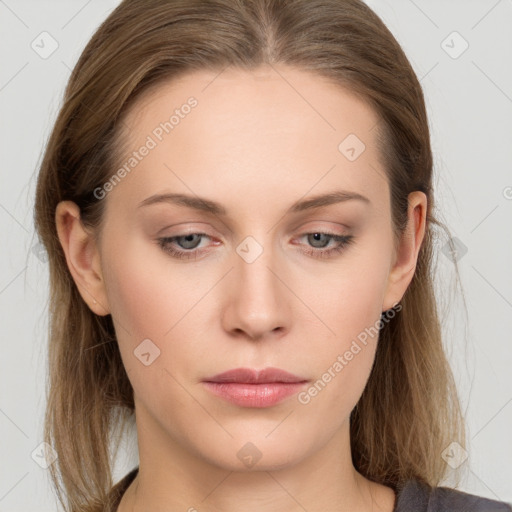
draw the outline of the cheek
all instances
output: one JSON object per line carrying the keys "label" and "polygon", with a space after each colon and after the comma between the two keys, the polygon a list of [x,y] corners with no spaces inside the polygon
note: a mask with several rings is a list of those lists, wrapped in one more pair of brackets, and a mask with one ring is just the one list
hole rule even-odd
{"label": "cheek", "polygon": [[[122,335],[127,335],[134,340],[161,336],[162,323],[155,321],[163,316],[165,306],[161,292],[163,285],[162,280],[157,274],[154,268],[150,270],[150,265],[139,263],[135,258],[135,254],[131,252],[130,256],[114,264],[106,279],[107,294],[114,322],[120,327],[119,331]],[[170,324],[172,311],[169,310],[168,320]]]}
{"label": "cheek", "polygon": [[359,400],[368,380],[374,360],[378,341],[380,313],[379,304],[375,299],[374,291],[372,286],[365,287],[360,285],[354,288],[356,295],[329,303],[329,316],[324,319],[332,328],[336,334],[335,338],[327,336],[314,346],[314,350],[308,349],[312,365],[315,369],[315,376],[311,386],[298,396],[298,402],[308,409],[309,418],[326,418],[326,426],[334,429],[348,416]]}
{"label": "cheek", "polygon": [[[105,246],[105,265],[106,269],[105,282],[109,304],[114,322],[119,323],[121,334],[130,336],[134,342],[138,339],[150,338],[161,339],[185,313],[185,306],[198,295],[194,290],[194,283],[185,279],[179,268],[172,264],[155,242],[128,235],[124,237],[114,235],[109,240],[109,244]],[[121,257],[115,253],[122,237],[124,253]]]}
{"label": "cheek", "polygon": [[188,324],[190,328],[190,319],[187,313],[193,301],[197,302],[197,294],[190,291],[193,287],[185,286],[181,279],[170,279],[170,266],[166,264],[165,257],[158,255],[159,248],[145,242],[147,246],[127,243],[126,255],[122,258],[108,262],[109,270],[105,279],[109,303],[123,364],[136,395],[143,397],[144,402],[151,404],[154,411],[158,411],[165,402],[181,408],[189,408],[190,397],[175,383],[183,380],[176,369],[191,367],[191,362],[199,360],[193,352],[195,344],[186,342],[194,336],[193,332],[185,329]]}
{"label": "cheek", "polygon": [[[187,265],[176,264],[155,244],[141,238],[130,240],[129,236],[123,238],[124,257],[113,257],[121,239],[113,235],[109,247],[105,247],[105,282],[109,304],[123,361],[127,372],[136,371],[129,376],[134,379],[133,385],[137,388],[138,375],[145,374],[139,385],[149,387],[148,375],[166,369],[172,372],[181,367],[190,367],[192,362],[200,360],[197,353],[200,349],[201,332],[202,327],[197,320],[199,316],[206,319],[202,323],[211,321],[211,313],[204,310],[207,301],[200,300],[215,283],[216,276],[200,274],[189,269]],[[150,360],[154,354],[159,354],[151,365],[146,367],[137,356],[146,345],[150,353]]]}
{"label": "cheek", "polygon": [[[331,272],[329,279],[321,281],[322,285],[320,292],[309,279],[302,286],[302,293],[315,305],[313,309],[333,333],[328,334],[315,345],[314,356],[317,382],[303,395],[301,403],[316,409],[315,417],[336,411],[340,418],[354,407],[364,389],[372,367],[377,347],[383,299],[389,271],[391,246],[386,246],[386,241],[376,236],[364,246],[360,245],[345,260],[341,260],[336,272]],[[314,294],[311,290],[317,290]]]}
{"label": "cheek", "polygon": [[382,233],[368,234],[347,251],[335,264],[331,265],[320,273],[312,272],[305,273],[305,277],[300,284],[300,292],[312,309],[335,333],[336,338],[344,342],[358,335],[360,331],[372,325],[380,318],[389,272],[391,256],[391,244]]}

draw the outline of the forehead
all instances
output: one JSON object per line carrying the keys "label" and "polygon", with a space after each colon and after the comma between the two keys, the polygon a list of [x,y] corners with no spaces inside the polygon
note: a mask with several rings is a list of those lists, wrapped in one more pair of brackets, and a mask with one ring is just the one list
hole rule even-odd
{"label": "forehead", "polygon": [[192,193],[203,196],[219,195],[220,202],[223,196],[253,198],[261,202],[262,196],[279,202],[289,197],[290,203],[305,195],[328,191],[333,188],[343,188],[361,193],[384,206],[387,184],[376,145],[378,116],[370,106],[350,91],[314,73],[287,67],[272,66],[250,71],[229,68],[222,71],[195,71],[152,87],[137,99],[123,120],[124,164],[133,151],[151,142],[152,149],[141,159],[122,185],[137,199],[165,190]]}

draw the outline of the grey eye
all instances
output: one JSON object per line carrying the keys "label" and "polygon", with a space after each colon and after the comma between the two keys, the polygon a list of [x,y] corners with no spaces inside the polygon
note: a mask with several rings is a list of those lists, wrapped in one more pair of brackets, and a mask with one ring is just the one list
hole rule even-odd
{"label": "grey eye", "polygon": [[[307,235],[308,237],[308,243],[311,243],[312,246],[316,248],[323,248],[327,246],[332,236],[324,233],[312,233]],[[324,236],[323,241],[322,240],[322,236],[323,238]]]}
{"label": "grey eye", "polygon": [[[181,247],[185,249],[192,249],[196,248],[199,244],[201,240],[202,235],[194,233],[186,235],[174,237],[177,244]],[[181,240],[184,240],[184,243],[182,244]]]}

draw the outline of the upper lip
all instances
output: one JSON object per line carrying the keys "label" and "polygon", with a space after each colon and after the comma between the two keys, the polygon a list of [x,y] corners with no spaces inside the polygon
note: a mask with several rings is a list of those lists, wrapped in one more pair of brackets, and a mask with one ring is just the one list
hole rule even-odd
{"label": "upper lip", "polygon": [[205,382],[223,382],[246,383],[254,384],[267,383],[295,383],[308,381],[307,380],[286,371],[278,368],[269,367],[261,370],[259,370],[248,368],[238,368],[229,370],[206,379]]}

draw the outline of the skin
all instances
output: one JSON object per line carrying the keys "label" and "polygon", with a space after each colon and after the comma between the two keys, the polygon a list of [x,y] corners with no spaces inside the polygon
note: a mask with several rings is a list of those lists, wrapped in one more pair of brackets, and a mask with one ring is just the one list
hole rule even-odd
{"label": "skin", "polygon": [[[366,345],[308,404],[300,404],[296,394],[271,407],[258,409],[237,406],[212,395],[200,381],[228,369],[279,367],[315,383],[365,329],[378,324],[381,313],[400,301],[413,276],[425,228],[427,197],[420,191],[409,194],[409,227],[397,246],[393,245],[389,188],[375,143],[376,112],[351,93],[309,72],[281,66],[248,72],[229,68],[220,74],[199,70],[149,91],[134,104],[124,120],[127,154],[140,147],[155,128],[192,95],[199,103],[105,198],[106,211],[98,241],[79,222],[79,209],[71,201],[60,202],[55,213],[58,233],[70,271],[84,300],[97,315],[112,314],[124,365],[134,389],[140,465],[138,476],[126,492],[118,510],[122,512],[147,510],[252,511],[392,511],[396,497],[390,488],[369,481],[354,469],[350,453],[349,415],[363,392],[374,360],[377,337],[369,337]],[[168,203],[137,207],[148,196],[166,191],[208,198],[222,204],[228,212],[224,217]],[[360,193],[371,202],[352,200],[298,213],[285,213],[294,202],[339,189]],[[185,235],[192,231],[209,235],[196,241],[200,255],[187,260],[174,258],[157,244],[158,237]],[[321,232],[355,236],[342,251],[321,259],[305,252],[327,250],[306,234]],[[339,143],[352,132],[367,146],[357,160],[349,161],[338,149]],[[133,352],[146,337],[160,349],[160,356],[146,367]],[[235,250],[250,235],[264,248],[260,256],[249,264]],[[250,441],[262,454],[255,466],[247,467],[236,455]],[[328,238],[323,243],[335,248],[336,240]],[[181,238],[181,250],[189,248]]]}

